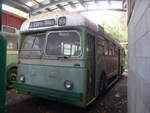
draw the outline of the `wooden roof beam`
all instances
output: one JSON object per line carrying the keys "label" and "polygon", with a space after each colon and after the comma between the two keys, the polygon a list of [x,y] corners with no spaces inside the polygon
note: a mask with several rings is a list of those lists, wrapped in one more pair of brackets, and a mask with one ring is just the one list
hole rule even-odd
{"label": "wooden roof beam", "polygon": [[66,9],[62,6],[59,4],[55,6],[58,6],[56,7],[63,11],[66,11]]}
{"label": "wooden roof beam", "polygon": [[86,6],[83,0],[78,0],[79,3],[85,8],[86,8]]}
{"label": "wooden roof beam", "polygon": [[111,5],[111,0],[108,0],[108,4]]}
{"label": "wooden roof beam", "polygon": [[33,14],[39,11],[44,10],[46,8],[48,8],[54,5],[56,5],[60,3],[73,1],[75,0],[62,0],[51,2],[53,0],[49,0],[51,1],[47,4],[46,5],[42,5],[41,7],[34,9],[31,11],[31,15],[35,15]]}
{"label": "wooden roof beam", "polygon": [[49,8],[46,8],[45,10],[50,11],[48,12],[53,11]]}
{"label": "wooden roof beam", "polygon": [[29,13],[32,9],[32,8],[23,3],[18,2],[20,1],[8,0],[4,0],[3,3],[12,7],[14,7],[18,9],[27,13]]}
{"label": "wooden roof beam", "polygon": [[74,3],[72,2],[68,2],[69,5],[74,9],[76,9],[76,7]]}
{"label": "wooden roof beam", "polygon": [[54,0],[49,0],[49,3],[54,3]]}
{"label": "wooden roof beam", "polygon": [[97,3],[97,0],[91,0],[95,3]]}
{"label": "wooden roof beam", "polygon": [[32,0],[40,6],[42,6],[42,4],[36,0]]}

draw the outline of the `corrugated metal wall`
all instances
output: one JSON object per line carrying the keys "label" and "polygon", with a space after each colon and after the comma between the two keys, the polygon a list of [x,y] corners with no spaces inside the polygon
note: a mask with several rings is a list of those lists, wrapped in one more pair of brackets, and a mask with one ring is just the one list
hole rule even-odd
{"label": "corrugated metal wall", "polygon": [[26,19],[22,17],[16,15],[5,11],[3,11],[2,24],[5,25],[17,28],[17,29],[21,29],[20,28],[22,24]]}
{"label": "corrugated metal wall", "polygon": [[150,113],[150,0],[135,0],[135,5],[133,10],[134,10],[128,25],[129,43],[129,67],[128,86],[128,113]]}

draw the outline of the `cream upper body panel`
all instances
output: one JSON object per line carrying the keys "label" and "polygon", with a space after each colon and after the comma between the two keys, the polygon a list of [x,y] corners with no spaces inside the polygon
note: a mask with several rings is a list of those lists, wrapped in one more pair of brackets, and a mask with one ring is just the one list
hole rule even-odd
{"label": "cream upper body panel", "polygon": [[30,25],[31,22],[36,22],[44,20],[53,19],[57,20],[56,21],[57,24],[57,22],[60,17],[64,17],[65,15],[66,19],[66,22],[65,27],[74,26],[84,26],[94,30],[96,32],[98,32],[98,28],[97,24],[93,23],[86,18],[82,15],[77,12],[47,12],[49,13],[45,13],[35,16],[34,16],[24,22],[21,27],[21,32],[26,32],[38,30],[49,29],[61,27],[63,26],[58,26],[60,25],[56,24],[52,26],[43,27],[35,28],[31,28]]}

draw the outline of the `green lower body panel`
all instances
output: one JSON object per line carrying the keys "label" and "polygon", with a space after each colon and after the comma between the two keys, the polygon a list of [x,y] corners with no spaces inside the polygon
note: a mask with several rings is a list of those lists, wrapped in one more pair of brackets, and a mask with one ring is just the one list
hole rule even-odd
{"label": "green lower body panel", "polygon": [[68,103],[82,107],[85,107],[86,106],[84,96],[85,98],[85,95],[81,93],[77,93],[66,91],[62,91],[53,89],[43,88],[35,86],[34,86],[23,84],[18,83],[15,85],[19,93],[28,94],[37,96],[52,100],[56,100],[62,102]]}

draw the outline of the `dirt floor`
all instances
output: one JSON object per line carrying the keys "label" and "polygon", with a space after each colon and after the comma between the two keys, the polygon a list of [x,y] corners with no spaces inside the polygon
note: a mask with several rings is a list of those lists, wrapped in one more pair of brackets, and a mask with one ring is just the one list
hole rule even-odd
{"label": "dirt floor", "polygon": [[15,89],[8,90],[7,93],[7,109],[8,113],[127,113],[127,79],[126,77],[122,77],[114,86],[112,86],[104,97],[100,97],[90,105],[87,109],[83,109],[66,104],[61,103],[44,99],[36,97],[28,96],[20,94],[17,94]]}

